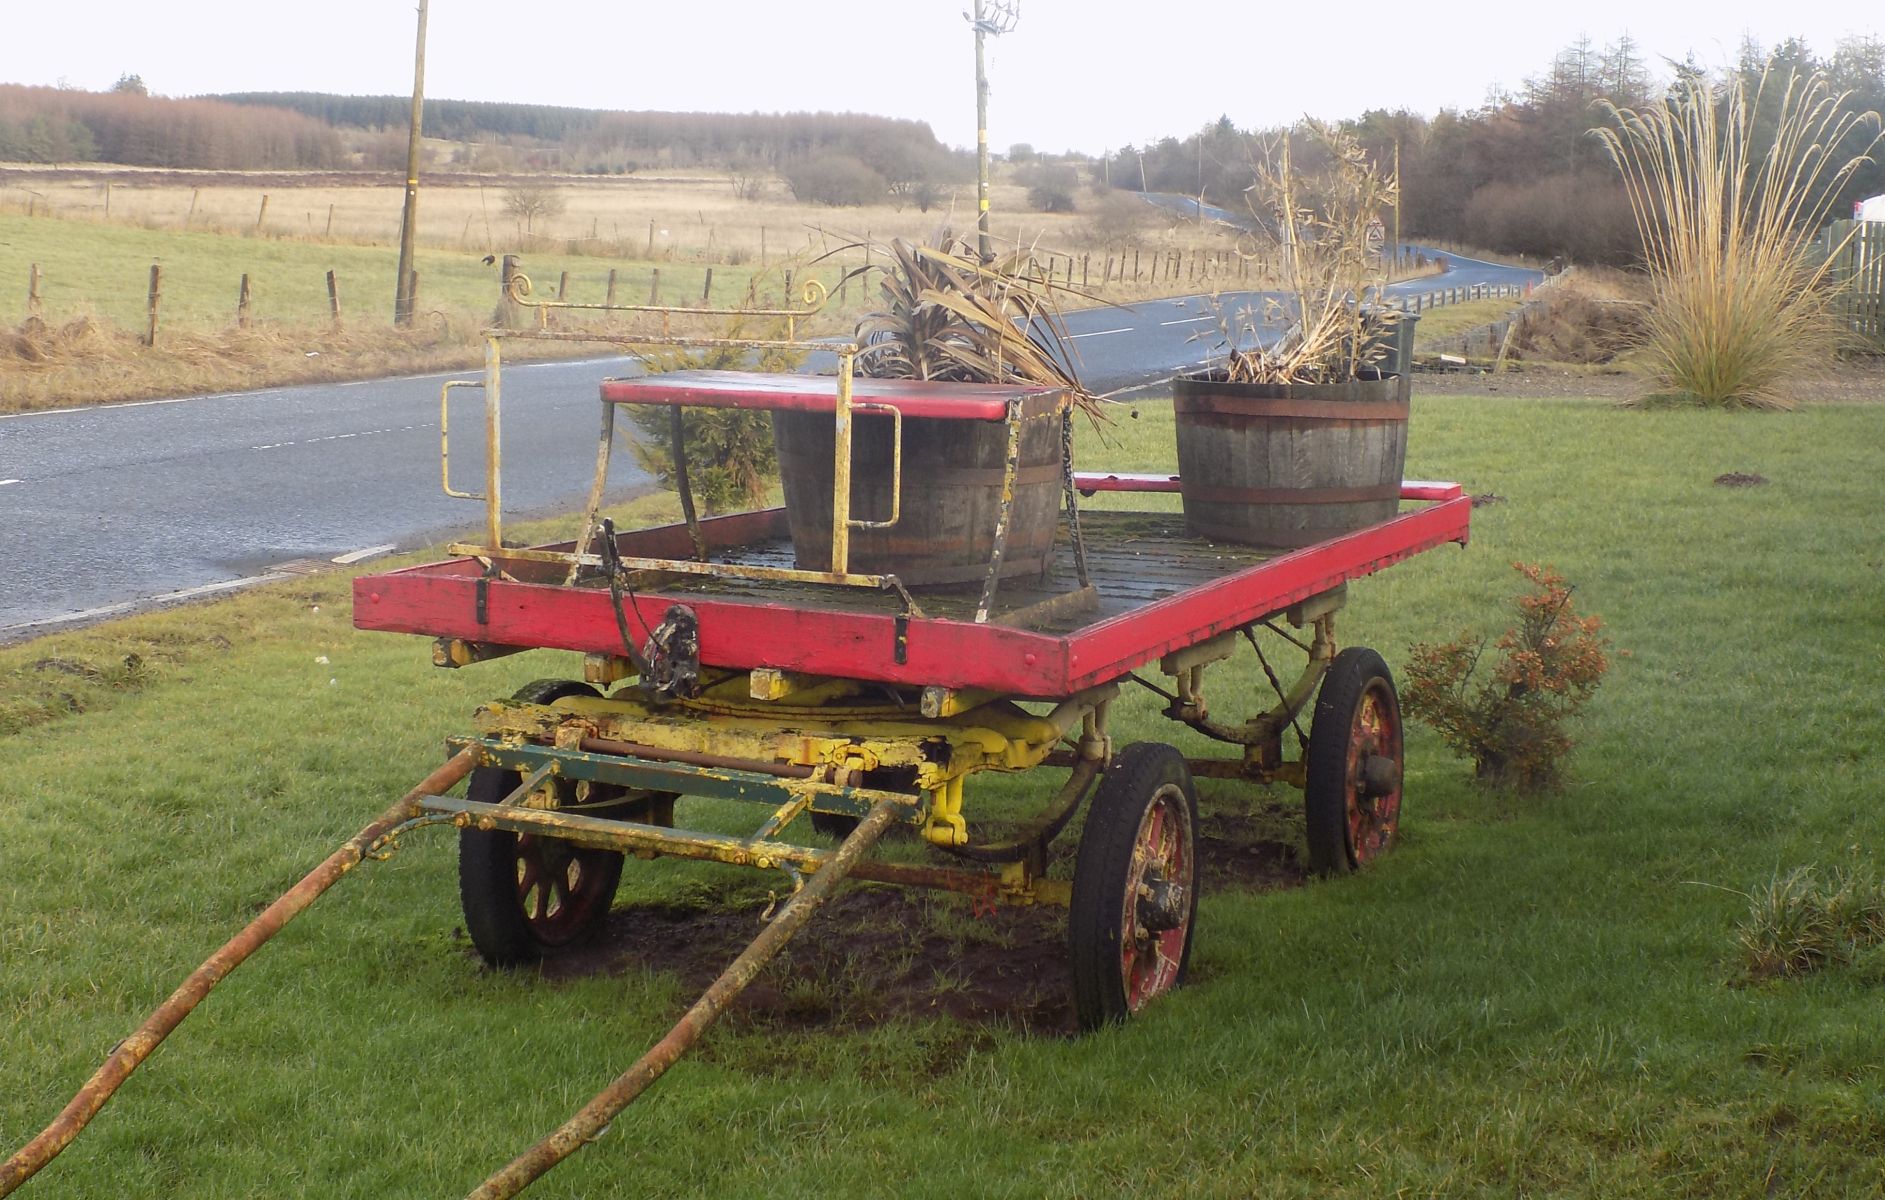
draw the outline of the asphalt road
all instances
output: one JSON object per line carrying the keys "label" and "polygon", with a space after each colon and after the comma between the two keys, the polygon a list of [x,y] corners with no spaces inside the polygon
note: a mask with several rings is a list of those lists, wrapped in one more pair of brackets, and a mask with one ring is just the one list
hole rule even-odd
{"label": "asphalt road", "polygon": [[[233,588],[283,569],[424,544],[482,523],[482,505],[443,496],[438,480],[438,394],[444,378],[476,378],[469,372],[0,416],[0,641],[15,640],[59,625],[107,617],[149,603]],[[572,509],[582,503],[593,468],[599,379],[634,372],[630,359],[608,358],[511,367],[505,370],[504,483],[507,515],[525,517]],[[1208,360],[1223,345],[1212,300],[1197,296],[1068,314],[1067,322],[1086,384],[1097,392],[1121,395]],[[454,397],[454,486],[475,491],[482,479],[482,409],[474,390]],[[1450,256],[1448,275],[1395,285],[1395,293],[1415,294],[1441,286],[1536,281],[1537,272]],[[626,495],[649,482],[619,453],[611,486]],[[1222,310],[1264,312],[1262,294],[1238,293],[1217,298]]]}

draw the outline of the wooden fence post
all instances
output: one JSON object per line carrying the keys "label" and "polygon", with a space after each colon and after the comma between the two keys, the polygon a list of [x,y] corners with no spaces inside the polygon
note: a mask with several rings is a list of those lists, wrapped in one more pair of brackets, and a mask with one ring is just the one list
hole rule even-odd
{"label": "wooden fence post", "polygon": [[258,233],[262,232],[269,199],[268,193],[262,195],[254,228],[254,232]]}
{"label": "wooden fence post", "polygon": [[654,268],[652,274],[651,288],[648,303],[652,305],[659,303],[659,299],[661,272],[659,268]]}
{"label": "wooden fence post", "polygon": [[656,221],[652,218],[649,223],[649,228],[646,255],[651,261],[654,256],[654,248],[656,225]]}
{"label": "wooden fence post", "polygon": [[617,270],[612,268],[608,271],[605,301],[605,306],[612,308],[617,304]]}
{"label": "wooden fence post", "polygon": [[759,262],[763,266],[767,257],[767,233],[766,229],[763,225],[759,230],[760,236]]}
{"label": "wooden fence post", "polygon": [[194,217],[200,194],[200,188],[193,188],[190,206],[184,222],[184,227],[187,229],[190,225]]}
{"label": "wooden fence post", "polygon": [[702,294],[701,299],[703,305],[706,305],[710,299],[711,290],[713,279],[713,268],[710,266],[706,268]]}
{"label": "wooden fence post", "polygon": [[251,279],[249,273],[243,273],[240,278],[237,312],[237,323],[239,328],[246,329],[250,327],[251,315]]}
{"label": "wooden fence post", "polygon": [[[328,211],[324,236],[326,238],[331,238],[333,226],[336,204],[330,203]],[[469,216],[467,219],[467,231],[469,226]]]}
{"label": "wooden fence post", "polygon": [[329,300],[331,322],[337,327],[342,323],[341,307],[337,275],[335,271],[330,269],[326,274],[326,281]]}
{"label": "wooden fence post", "polygon": [[496,322],[499,328],[507,329],[516,327],[517,310],[511,294],[512,280],[518,269],[518,257],[513,254],[504,254],[500,260],[500,294],[496,310]]}
{"label": "wooden fence post", "polygon": [[41,303],[40,292],[41,273],[39,264],[35,262],[30,265],[29,272],[29,283],[27,305],[29,315],[38,315]]}
{"label": "wooden fence post", "polygon": [[104,216],[108,219],[111,213],[112,185],[111,181],[107,180],[104,185]]}
{"label": "wooden fence post", "polygon": [[560,274],[556,299],[560,303],[565,302],[567,298],[567,294],[569,279],[569,271],[563,270]]}
{"label": "wooden fence post", "polygon": [[145,345],[154,347],[158,327],[162,273],[160,264],[153,263],[150,270],[147,300],[147,315],[148,319]]}

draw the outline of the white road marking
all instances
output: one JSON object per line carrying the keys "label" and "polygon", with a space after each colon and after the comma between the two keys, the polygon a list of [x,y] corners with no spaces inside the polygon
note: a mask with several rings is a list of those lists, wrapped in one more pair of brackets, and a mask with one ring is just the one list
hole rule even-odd
{"label": "white road marking", "polygon": [[392,552],[397,548],[396,544],[385,544],[357,550],[332,558],[331,562],[340,565],[351,565],[373,557]]}
{"label": "white road marking", "polygon": [[252,450],[268,450],[293,446],[310,445],[337,440],[365,437],[430,427],[430,423],[426,425],[401,427],[401,429],[388,428],[328,435],[317,438],[251,446]]}
{"label": "white road marking", "polygon": [[0,486],[5,486],[19,483],[23,481],[19,479],[6,479],[4,480],[0,480]]}
{"label": "white road marking", "polygon": [[1217,318],[1208,315],[1199,317],[1160,322],[1161,327],[1166,327],[1191,323],[1195,323],[1211,321]]}
{"label": "white road marking", "polygon": [[1074,339],[1129,332],[1134,332],[1133,327],[1120,327],[1118,328],[1069,335],[1069,339]]}

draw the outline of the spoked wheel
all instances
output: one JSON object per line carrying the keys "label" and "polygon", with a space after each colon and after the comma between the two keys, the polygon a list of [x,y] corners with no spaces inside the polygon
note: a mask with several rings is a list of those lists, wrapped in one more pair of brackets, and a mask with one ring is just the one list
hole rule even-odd
{"label": "spoked wheel", "polygon": [[1398,835],[1402,803],[1403,733],[1397,692],[1387,665],[1373,649],[1351,647],[1338,653],[1323,680],[1314,713],[1306,762],[1305,813],[1310,866],[1319,874],[1330,875],[1359,869],[1386,851]]}
{"label": "spoked wheel", "polygon": [[1173,746],[1140,742],[1118,751],[1102,779],[1092,802],[1078,852],[1069,913],[1069,947],[1076,1015],[1085,1031],[1121,1021],[1184,981],[1197,905],[1196,835],[1197,797],[1185,759]]}
{"label": "spoked wheel", "polygon": [[[566,840],[505,831],[468,828],[460,831],[459,860],[460,897],[468,935],[483,958],[492,966],[505,967],[529,963],[592,937],[606,918],[622,873],[622,853],[582,847]],[[522,781],[518,772],[486,767],[472,772],[467,798],[482,803],[500,804]],[[545,704],[566,696],[599,694],[580,682],[545,680],[528,685],[514,696],[518,701]],[[606,810],[609,814],[648,823],[672,825],[672,797],[652,796],[640,806]],[[575,783],[557,779],[560,804],[574,803]],[[591,801],[606,799],[609,794],[599,785],[591,790]]]}

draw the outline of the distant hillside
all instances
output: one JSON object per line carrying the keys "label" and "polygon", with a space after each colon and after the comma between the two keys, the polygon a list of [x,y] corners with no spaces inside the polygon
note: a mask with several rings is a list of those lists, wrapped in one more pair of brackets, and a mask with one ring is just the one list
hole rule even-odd
{"label": "distant hillside", "polygon": [[[687,166],[759,165],[770,168],[814,154],[835,153],[859,158],[890,179],[905,177],[904,162],[947,157],[927,123],[851,113],[746,114],[606,111],[542,105],[427,99],[423,124],[428,137],[468,143],[496,143],[527,149],[534,165],[575,171],[618,172],[656,163]],[[372,131],[404,130],[410,114],[409,96],[349,96],[294,92],[229,94],[206,98],[225,103],[288,110],[336,127]]]}

